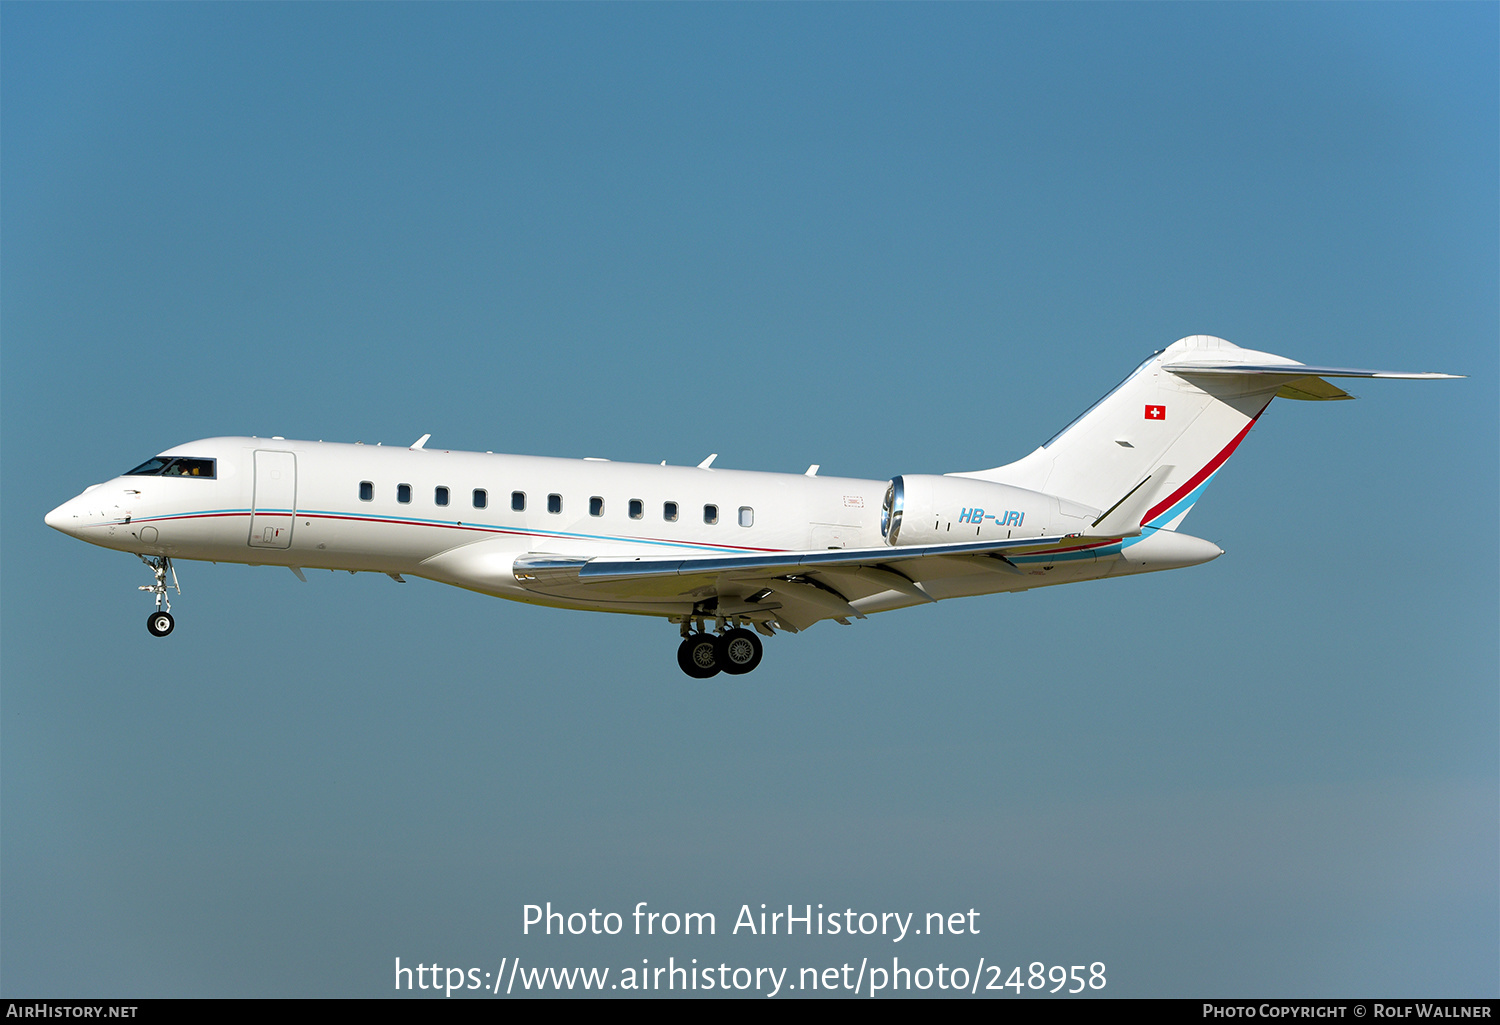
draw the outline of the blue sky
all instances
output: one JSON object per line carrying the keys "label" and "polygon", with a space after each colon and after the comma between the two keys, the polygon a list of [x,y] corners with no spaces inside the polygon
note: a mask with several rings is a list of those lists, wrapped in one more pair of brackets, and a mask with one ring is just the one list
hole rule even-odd
{"label": "blue sky", "polygon": [[[1500,982],[1497,600],[1497,9],[1492,5],[30,5],[0,4],[0,539],[0,856],[0,987],[7,996],[384,995],[401,962],[629,965],[669,957],[799,967],[898,955],[914,964],[1107,963],[1111,995],[1496,995]],[[518,607],[429,583],[184,563],[176,633],[165,643],[145,634],[142,567],[44,528],[41,515],[85,487],[193,437],[252,434],[516,452],[724,466],[870,477],[987,467],[1026,454],[1158,347],[1199,331],[1312,363],[1466,373],[1459,383],[1361,383],[1355,404],[1275,403],[1184,524],[1229,554],[1195,570],[953,602],[775,639],[754,676],[695,684],[674,666],[675,631],[655,621]],[[723,936],[741,904],[908,912],[979,909],[982,934],[912,943]],[[722,935],[693,942],[522,936],[523,904],[714,911]]]}

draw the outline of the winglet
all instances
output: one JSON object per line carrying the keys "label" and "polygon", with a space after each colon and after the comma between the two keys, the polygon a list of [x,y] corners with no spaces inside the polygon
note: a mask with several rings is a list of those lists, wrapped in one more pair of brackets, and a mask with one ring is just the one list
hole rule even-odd
{"label": "winglet", "polygon": [[804,475],[810,477],[816,477],[820,468],[820,464],[811,464],[805,472]]}
{"label": "winglet", "polygon": [[713,453],[698,464],[698,468],[705,469],[709,469],[714,460],[717,458],[717,453]]}
{"label": "winglet", "polygon": [[429,433],[423,435],[413,444],[408,449],[414,451],[423,449],[425,445],[432,435]]}
{"label": "winglet", "polygon": [[1093,522],[1087,534],[1091,536],[1125,537],[1140,535],[1142,523],[1161,489],[1161,484],[1171,477],[1176,466],[1164,465],[1158,467]]}

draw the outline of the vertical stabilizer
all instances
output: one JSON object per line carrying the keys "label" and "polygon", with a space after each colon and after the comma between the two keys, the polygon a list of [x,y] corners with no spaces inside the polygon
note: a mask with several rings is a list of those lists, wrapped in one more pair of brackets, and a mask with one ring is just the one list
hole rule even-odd
{"label": "vertical stabilizer", "polygon": [[1181,339],[1142,363],[1129,377],[1042,447],[1017,462],[987,470],[952,474],[1027,488],[1105,510],[1095,527],[1123,533],[1137,514],[1143,527],[1175,529],[1211,478],[1234,451],[1272,399],[1333,400],[1353,398],[1323,378],[1454,379],[1455,375],[1372,370],[1308,365],[1280,356],[1241,348],[1214,336],[1197,335]]}
{"label": "vertical stabilizer", "polygon": [[[1150,503],[1139,513],[1144,526],[1174,528],[1187,513],[1206,484],[1230,456],[1287,378],[1276,375],[1186,375],[1165,369],[1166,364],[1285,364],[1293,377],[1299,364],[1278,356],[1239,348],[1220,338],[1199,335],[1184,338],[1145,361],[1119,385],[1039,449],[1022,459],[1004,466],[956,475],[1010,484],[1063,497],[1103,510],[1111,510],[1149,477]],[[1128,506],[1142,507],[1138,496]]]}

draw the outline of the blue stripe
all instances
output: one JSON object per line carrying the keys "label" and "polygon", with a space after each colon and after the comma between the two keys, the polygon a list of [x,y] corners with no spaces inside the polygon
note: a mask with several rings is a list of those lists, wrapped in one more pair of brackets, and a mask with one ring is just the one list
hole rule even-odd
{"label": "blue stripe", "polygon": [[[298,515],[336,517],[359,522],[383,522],[401,525],[418,525],[480,530],[493,533],[534,537],[625,543],[728,553],[746,552],[746,546],[722,546],[690,541],[666,541],[619,535],[598,535],[500,526],[474,521],[442,521],[399,516],[339,511],[276,509],[239,509],[207,510],[158,516],[132,518],[129,523],[146,523],[227,514],[250,515]],[[127,521],[122,519],[96,525],[124,525]]]}
{"label": "blue stripe", "polygon": [[1217,475],[1219,471],[1215,470],[1192,491],[1167,510],[1143,526],[1160,529],[1176,517],[1185,513],[1197,502],[1202,492]]}

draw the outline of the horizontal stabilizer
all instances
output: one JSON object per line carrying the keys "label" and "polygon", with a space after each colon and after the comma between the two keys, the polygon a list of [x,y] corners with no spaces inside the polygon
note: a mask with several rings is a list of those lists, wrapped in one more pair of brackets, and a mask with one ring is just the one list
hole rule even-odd
{"label": "horizontal stabilizer", "polygon": [[1199,375],[1276,376],[1299,377],[1303,376],[1433,380],[1442,379],[1456,379],[1464,376],[1436,373],[1395,372],[1308,365],[1294,362],[1261,364],[1257,363],[1212,363],[1204,361],[1177,361],[1163,365],[1163,370],[1180,375]]}
{"label": "horizontal stabilizer", "polygon": [[1329,377],[1380,379],[1404,379],[1423,380],[1454,379],[1460,376],[1438,373],[1395,372],[1308,365],[1291,361],[1271,363],[1230,363],[1193,360],[1168,362],[1162,369],[1177,375],[1191,377],[1253,377],[1286,380],[1275,393],[1275,397],[1314,401],[1348,400],[1356,397],[1323,379]]}

